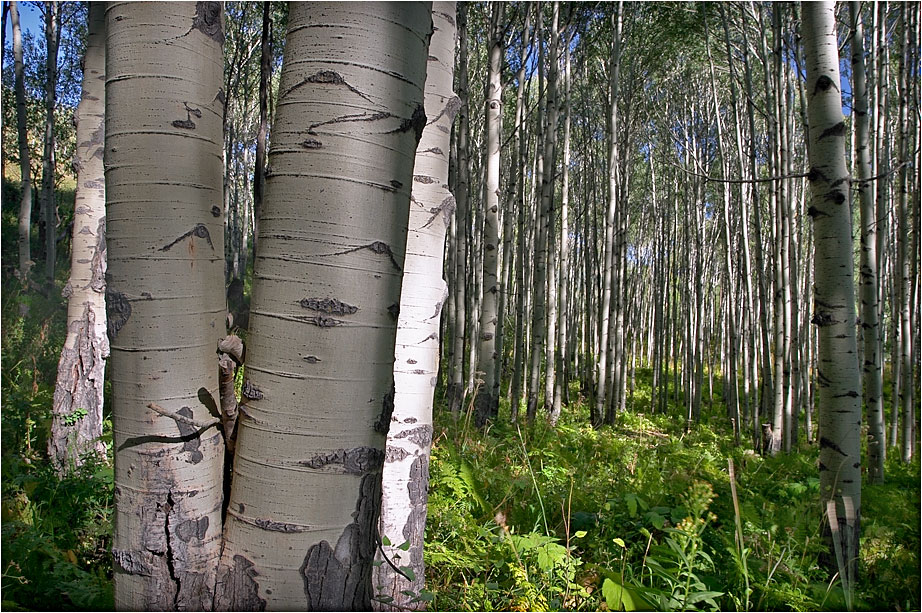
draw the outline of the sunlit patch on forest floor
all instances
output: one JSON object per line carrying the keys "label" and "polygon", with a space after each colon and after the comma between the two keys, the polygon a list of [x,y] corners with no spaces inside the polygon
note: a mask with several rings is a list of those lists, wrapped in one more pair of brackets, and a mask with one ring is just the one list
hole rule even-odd
{"label": "sunlit patch on forest floor", "polygon": [[[841,583],[817,562],[825,548],[820,537],[821,519],[816,447],[802,441],[798,453],[767,459],[733,443],[732,433],[721,424],[703,423],[684,434],[682,417],[623,413],[614,428],[593,429],[588,423],[588,407],[577,402],[555,430],[539,419],[535,426],[512,426],[503,418],[482,432],[455,422],[443,410],[438,416],[432,459],[426,554],[428,588],[433,592],[432,610],[846,610]],[[863,488],[861,574],[854,592],[854,607],[860,610],[915,610],[919,608],[920,495],[918,462],[906,466],[897,457],[887,463],[887,484]],[[738,542],[728,467],[734,463],[743,545]]]}

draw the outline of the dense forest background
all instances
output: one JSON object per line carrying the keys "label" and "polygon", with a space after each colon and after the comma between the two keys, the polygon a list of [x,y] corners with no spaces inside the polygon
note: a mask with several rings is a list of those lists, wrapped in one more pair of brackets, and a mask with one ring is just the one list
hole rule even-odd
{"label": "dense forest background", "polygon": [[[802,5],[794,2],[528,3],[458,3],[454,88],[461,104],[452,128],[448,183],[456,200],[443,255],[448,294],[442,308],[425,545],[425,590],[409,595],[434,610],[841,610],[919,610],[920,602],[919,344],[920,286],[920,10],[916,2],[837,3],[836,15],[851,212],[859,361],[862,371],[860,548],[854,576],[830,552],[818,470],[825,432],[817,402],[819,321],[815,309],[814,206],[811,200]],[[67,300],[74,240],[77,135],[74,118],[81,94],[88,14],[87,3],[21,2],[24,113],[31,191],[28,231],[31,264],[22,267],[23,150],[19,140],[10,2],[3,2],[2,143],[2,583],[4,609],[112,609],[113,441],[108,379],[97,452],[62,470],[49,455],[54,428],[76,426],[87,410],[54,417],[55,387],[67,329]],[[264,182],[271,173],[272,136],[289,9],[285,2],[224,4],[224,265],[229,328],[246,341]],[[499,134],[490,139],[491,76],[500,83]],[[490,178],[491,154],[498,155],[498,185]]]}

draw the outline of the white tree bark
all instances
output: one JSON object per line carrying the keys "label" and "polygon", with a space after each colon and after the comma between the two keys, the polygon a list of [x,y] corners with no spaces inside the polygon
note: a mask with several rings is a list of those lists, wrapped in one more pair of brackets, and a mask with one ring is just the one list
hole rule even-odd
{"label": "white tree bark", "polygon": [[487,81],[485,89],[485,112],[483,206],[484,225],[483,282],[483,295],[480,312],[479,357],[477,369],[482,374],[484,383],[478,388],[476,399],[476,423],[481,426],[497,415],[500,383],[497,378],[495,364],[500,357],[497,353],[497,330],[503,315],[498,311],[500,286],[499,271],[500,154],[502,102],[503,29],[501,24],[503,8],[501,3],[493,3],[491,15]]}
{"label": "white tree bark", "polygon": [[15,93],[17,112],[17,129],[21,176],[21,197],[18,221],[19,278],[24,282],[29,275],[32,266],[30,238],[31,231],[32,187],[30,156],[27,131],[26,104],[22,39],[18,7],[20,2],[10,2],[10,9],[13,43],[15,83]]}
{"label": "white tree bark", "polygon": [[425,122],[423,91],[431,17],[428,3],[292,3],[270,152],[251,307],[245,382],[216,598],[218,609],[315,610],[369,610],[373,593],[371,574],[376,547],[385,441],[394,405],[394,351],[415,149]]}
{"label": "white tree bark", "polygon": [[[425,104],[428,120],[417,149],[407,240],[407,251],[396,339],[394,371],[394,410],[388,434],[383,473],[380,534],[383,545],[377,557],[381,563],[373,571],[376,610],[415,610],[424,608],[425,602],[417,598],[424,587],[423,542],[428,494],[428,472],[432,425],[433,394],[438,375],[440,315],[448,295],[442,276],[445,235],[454,213],[455,201],[447,186],[451,126],[461,102],[453,91],[456,7],[454,1],[433,3],[433,34],[430,42],[425,90]],[[411,572],[401,575],[391,565],[409,568]]]}
{"label": "white tree bark", "polygon": [[95,452],[104,458],[105,447],[101,440],[103,416],[103,396],[105,361],[109,354],[109,343],[106,331],[105,277],[106,273],[104,147],[105,85],[105,7],[100,3],[91,3],[89,7],[88,32],[81,100],[76,112],[76,133],[77,147],[75,157],[77,180],[72,247],[71,277],[63,293],[68,297],[67,334],[58,367],[54,396],[52,428],[48,443],[49,458],[60,472],[82,464],[87,453]]}
{"label": "white tree bark", "polygon": [[846,132],[842,110],[834,1],[803,4],[803,20],[807,75],[811,204],[809,211],[814,223],[815,239],[815,285],[813,322],[818,328],[817,378],[820,437],[820,491],[824,506],[829,500],[835,505],[835,523],[831,537],[840,539],[840,549],[851,580],[857,567],[861,509],[860,438],[861,424],[861,393],[857,349],[850,210],[849,175],[845,160]]}
{"label": "white tree bark", "polygon": [[116,511],[113,551],[115,566],[115,607],[124,610],[210,610],[221,541],[224,447],[217,417],[217,343],[224,331],[222,176],[223,6],[218,2],[110,3],[106,10],[106,154],[108,282],[106,290],[112,373]]}

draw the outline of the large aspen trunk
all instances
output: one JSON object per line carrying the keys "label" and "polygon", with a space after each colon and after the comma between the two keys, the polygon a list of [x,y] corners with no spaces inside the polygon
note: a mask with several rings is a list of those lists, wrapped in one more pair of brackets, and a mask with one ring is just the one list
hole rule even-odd
{"label": "large aspen trunk", "polygon": [[809,210],[815,230],[815,285],[813,322],[818,328],[817,378],[820,438],[820,492],[827,514],[825,528],[840,570],[845,570],[848,582],[854,581],[858,560],[861,508],[860,438],[861,410],[861,388],[857,352],[850,210],[849,178],[845,156],[845,126],[843,117],[833,1],[803,4],[804,36],[807,72],[811,205]]}
{"label": "large aspen trunk", "polygon": [[53,420],[48,445],[49,458],[59,472],[81,465],[89,452],[105,457],[105,447],[102,440],[104,369],[110,351],[106,330],[105,277],[106,272],[104,147],[105,87],[105,5],[93,2],[89,6],[88,31],[81,100],[76,112],[76,133],[77,147],[75,157],[77,180],[72,247],[71,276],[63,293],[68,297],[67,334],[58,365],[53,408]]}
{"label": "large aspen trunk", "polygon": [[26,98],[25,90],[22,39],[18,7],[20,2],[10,2],[10,10],[12,30],[14,63],[18,145],[20,158],[21,184],[21,196],[18,220],[18,250],[19,254],[18,271],[21,281],[25,282],[29,275],[32,264],[30,243],[31,237],[32,183],[30,156],[27,131]]}
{"label": "large aspen trunk", "polygon": [[483,294],[480,313],[479,358],[477,370],[483,378],[483,383],[478,389],[476,397],[476,424],[482,426],[497,415],[500,384],[497,376],[496,363],[500,358],[497,354],[497,336],[502,314],[498,309],[501,286],[499,276],[499,228],[501,137],[502,91],[501,76],[503,61],[503,31],[501,23],[503,16],[503,3],[493,3],[490,25],[487,83],[485,89],[485,113],[483,207],[484,228],[483,243]]}
{"label": "large aspen trunk", "polygon": [[423,541],[427,509],[429,453],[432,434],[433,395],[438,374],[440,313],[447,298],[447,287],[442,277],[445,234],[454,213],[455,201],[448,188],[449,134],[460,101],[453,91],[456,6],[454,1],[433,3],[433,34],[430,42],[425,90],[425,105],[429,118],[417,149],[407,241],[407,251],[394,358],[394,409],[388,434],[382,482],[382,499],[379,531],[383,545],[377,556],[379,564],[373,569],[374,609],[386,611],[418,610],[425,608],[425,601],[418,598],[424,587]]}
{"label": "large aspen trunk", "polygon": [[224,330],[222,179],[222,69],[223,13],[221,3],[110,3],[106,10],[106,155],[108,283],[106,290],[112,373],[116,512],[113,551],[115,566],[115,607],[127,610],[210,610],[220,549],[224,446],[216,412],[217,372],[216,345]]}
{"label": "large aspen trunk", "polygon": [[[394,353],[415,150],[425,123],[423,96],[428,41],[431,30],[430,6],[425,3],[292,3],[271,145],[251,308],[245,380],[215,607],[236,610],[369,610],[373,596],[372,567],[376,550],[385,442],[394,407]],[[424,427],[414,433],[425,446]]]}

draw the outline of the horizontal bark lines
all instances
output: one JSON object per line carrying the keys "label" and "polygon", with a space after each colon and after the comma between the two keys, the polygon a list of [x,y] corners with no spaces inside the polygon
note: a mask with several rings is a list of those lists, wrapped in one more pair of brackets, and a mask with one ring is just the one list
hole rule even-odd
{"label": "horizontal bark lines", "polygon": [[368,609],[372,595],[371,566],[375,545],[384,439],[393,409],[393,350],[400,299],[413,159],[422,117],[422,93],[430,19],[426,3],[376,4],[294,3],[291,9],[259,229],[259,251],[256,255],[247,352],[247,383],[241,408],[220,578],[216,607],[234,609]]}
{"label": "horizontal bark lines", "polygon": [[[116,605],[117,609],[211,609],[220,543],[224,446],[216,418],[217,372],[215,350],[224,328],[223,253],[223,219],[211,210],[221,202],[222,129],[220,96],[223,58],[220,43],[194,27],[203,9],[220,20],[220,7],[187,2],[158,5],[146,3],[113,3],[107,6],[106,163],[109,268],[107,292],[112,359],[116,516],[114,541]],[[175,120],[192,120],[194,127],[172,125]]]}

